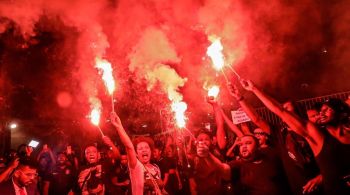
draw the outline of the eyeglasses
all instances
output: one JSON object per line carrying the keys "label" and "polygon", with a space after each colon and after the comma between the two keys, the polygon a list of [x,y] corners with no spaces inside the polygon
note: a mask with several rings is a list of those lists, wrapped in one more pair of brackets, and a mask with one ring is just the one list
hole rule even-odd
{"label": "eyeglasses", "polygon": [[17,170],[26,176],[32,178],[36,178],[38,175],[38,173],[24,173],[23,171],[19,170]]}

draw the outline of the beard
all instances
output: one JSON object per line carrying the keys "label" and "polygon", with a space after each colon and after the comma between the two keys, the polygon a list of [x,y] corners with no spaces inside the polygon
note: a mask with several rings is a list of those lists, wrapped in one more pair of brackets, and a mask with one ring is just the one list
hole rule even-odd
{"label": "beard", "polygon": [[26,187],[33,183],[33,181],[31,180],[24,182],[26,181],[23,181],[19,178],[15,178],[14,177],[15,181],[18,181],[14,183],[16,183],[21,187]]}

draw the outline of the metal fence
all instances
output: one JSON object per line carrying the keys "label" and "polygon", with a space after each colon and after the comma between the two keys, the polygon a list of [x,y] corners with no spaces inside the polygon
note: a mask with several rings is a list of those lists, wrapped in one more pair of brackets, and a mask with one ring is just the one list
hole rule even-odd
{"label": "metal fence", "polygon": [[[305,99],[297,101],[296,102],[297,109],[302,110],[306,110],[312,108],[313,105],[318,102],[322,102],[327,100],[330,98],[336,98],[340,99],[345,100],[350,97],[350,91],[348,91],[346,92],[336,93],[334,94],[323,96]],[[257,111],[262,118],[263,118],[271,124],[278,125],[282,124],[282,122],[280,118],[276,115],[270,111],[265,107],[260,107],[262,108],[258,108]]]}

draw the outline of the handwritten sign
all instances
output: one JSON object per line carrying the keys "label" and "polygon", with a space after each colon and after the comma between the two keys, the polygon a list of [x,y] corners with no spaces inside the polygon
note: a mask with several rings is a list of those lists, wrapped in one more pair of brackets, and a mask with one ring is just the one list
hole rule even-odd
{"label": "handwritten sign", "polygon": [[234,124],[240,124],[246,122],[251,121],[251,120],[247,115],[242,109],[239,109],[235,111],[231,111],[232,119]]}

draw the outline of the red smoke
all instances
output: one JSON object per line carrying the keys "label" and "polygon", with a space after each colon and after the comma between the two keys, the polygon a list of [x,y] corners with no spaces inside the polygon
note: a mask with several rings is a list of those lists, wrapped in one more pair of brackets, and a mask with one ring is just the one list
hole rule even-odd
{"label": "red smoke", "polygon": [[[71,85],[66,85],[72,93],[75,103],[70,114],[79,116],[83,113],[88,114],[89,106],[89,97],[99,97],[103,104],[110,99],[103,88],[103,84],[94,67],[94,59],[98,56],[106,59],[112,63],[115,77],[118,85],[115,95],[120,112],[124,112],[126,120],[136,124],[132,126],[136,132],[142,122],[159,122],[158,114],[160,110],[170,111],[169,93],[182,94],[184,101],[188,103],[188,111],[193,119],[211,110],[205,101],[206,91],[202,88],[206,82],[221,85],[220,100],[226,104],[231,102],[224,85],[225,81],[221,74],[212,69],[210,60],[206,56],[206,50],[209,45],[208,36],[213,35],[221,37],[227,64],[231,64],[243,77],[251,78],[261,85],[268,85],[272,84],[271,88],[281,89],[290,81],[283,79],[288,75],[299,74],[295,67],[300,56],[306,55],[310,50],[314,51],[329,46],[325,43],[324,26],[326,5],[310,0],[301,2],[295,1],[267,0],[258,1],[248,0],[179,0],[175,1],[155,0],[88,0],[71,1],[67,0],[27,0],[9,1],[0,1],[0,12],[3,17],[9,19],[0,23],[0,34],[5,33],[7,28],[13,28],[8,21],[12,21],[27,41],[37,34],[38,23],[61,34],[64,38],[55,42],[60,51],[48,51],[48,55],[61,56],[69,73],[64,78],[51,72],[55,86],[52,90],[63,89],[59,87],[62,80],[68,80]],[[331,59],[340,67],[346,67],[349,50],[349,25],[344,18],[349,18],[345,1],[334,6],[331,15],[336,19],[331,29],[337,41],[333,41],[331,45],[332,50]],[[105,105],[103,112],[108,113],[110,106]],[[68,28],[61,31],[60,25]],[[235,76],[226,69],[228,75]],[[78,86],[71,83],[79,83]],[[42,22],[44,17],[46,22]]]}

